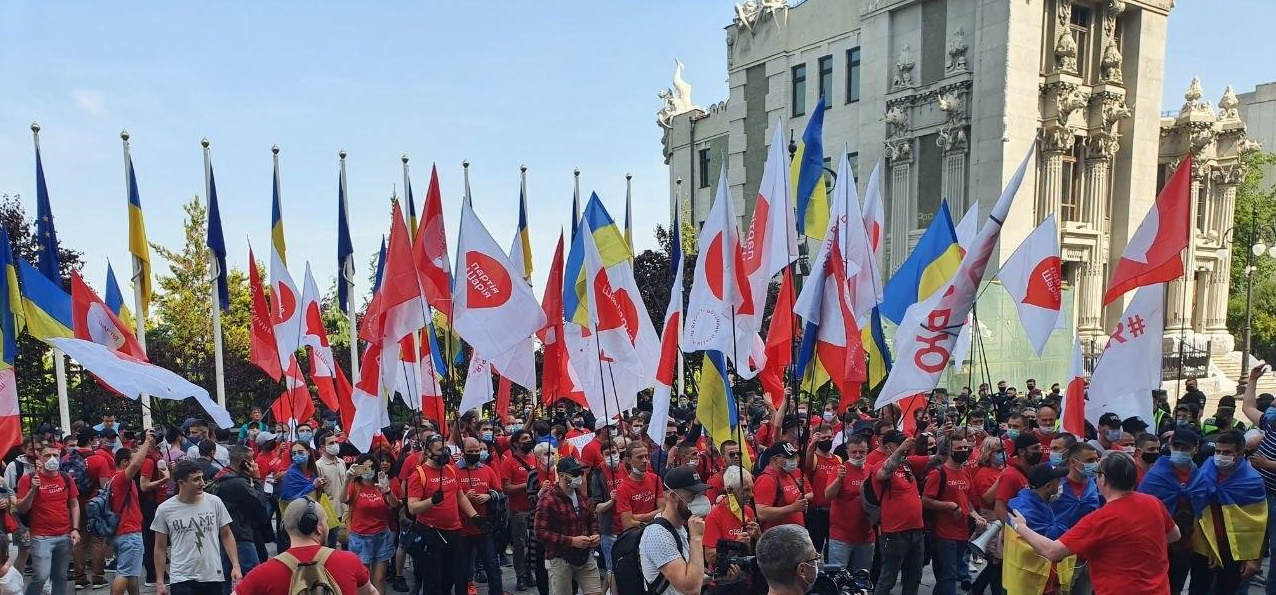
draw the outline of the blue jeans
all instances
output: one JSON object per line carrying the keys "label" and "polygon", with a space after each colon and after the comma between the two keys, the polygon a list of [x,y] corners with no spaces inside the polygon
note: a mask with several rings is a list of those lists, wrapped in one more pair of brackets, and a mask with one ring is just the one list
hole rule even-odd
{"label": "blue jeans", "polygon": [[851,571],[871,569],[875,549],[873,543],[861,544],[853,544],[830,538],[827,545],[828,555],[826,562],[832,565],[836,565]]}
{"label": "blue jeans", "polygon": [[935,595],[956,595],[956,585],[961,575],[961,567],[964,563],[963,554],[967,548],[967,542],[963,540],[957,540],[937,538],[935,542],[937,546],[933,559],[933,567],[936,583],[935,587],[932,592]]}
{"label": "blue jeans", "polygon": [[487,575],[487,592],[491,595],[504,595],[501,570],[497,557],[492,534],[481,534],[483,535],[461,537],[460,547],[465,569],[477,566],[483,568]]}
{"label": "blue jeans", "polygon": [[[236,547],[239,564],[241,568],[241,575],[245,576],[254,568],[262,562],[258,556],[255,543],[251,541],[241,540],[236,540]],[[223,550],[222,557],[224,576],[229,579],[230,575],[230,560]],[[231,585],[228,579],[222,587],[222,591],[223,595],[230,595],[231,589]]]}
{"label": "blue jeans", "polygon": [[1270,561],[1266,577],[1266,591],[1267,595],[1276,595],[1276,494],[1267,494],[1268,512],[1267,533],[1269,541],[1269,551]]}
{"label": "blue jeans", "polygon": [[33,537],[31,544],[31,559],[34,570],[32,580],[26,586],[25,595],[38,595],[42,593],[44,584],[51,578],[52,582],[52,593],[68,593],[66,570],[70,562],[72,545],[70,535],[52,537]]}

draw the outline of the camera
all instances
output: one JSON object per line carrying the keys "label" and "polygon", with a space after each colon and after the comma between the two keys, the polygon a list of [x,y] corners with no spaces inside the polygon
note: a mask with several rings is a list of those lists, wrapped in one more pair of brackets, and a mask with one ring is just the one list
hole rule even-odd
{"label": "camera", "polygon": [[748,545],[740,542],[726,539],[720,539],[716,548],[716,562],[712,572],[715,577],[725,576],[729,571],[732,565],[738,566],[745,576],[752,574],[755,568],[756,557],[748,554],[749,550]]}
{"label": "camera", "polygon": [[853,572],[837,565],[825,565],[816,580],[807,593],[811,595],[870,595],[874,588],[868,571],[862,569]]}

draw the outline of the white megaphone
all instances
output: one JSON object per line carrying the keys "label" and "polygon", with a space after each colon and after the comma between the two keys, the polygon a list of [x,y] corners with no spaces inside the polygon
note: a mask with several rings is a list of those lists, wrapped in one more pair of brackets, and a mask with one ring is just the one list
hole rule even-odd
{"label": "white megaphone", "polygon": [[983,533],[969,540],[969,544],[976,554],[982,557],[987,557],[987,551],[991,543],[998,538],[1003,528],[1003,523],[997,519],[987,524],[986,528]]}

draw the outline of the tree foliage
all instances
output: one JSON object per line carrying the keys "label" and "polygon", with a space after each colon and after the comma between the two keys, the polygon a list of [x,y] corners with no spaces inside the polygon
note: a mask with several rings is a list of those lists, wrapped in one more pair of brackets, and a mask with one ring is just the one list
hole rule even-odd
{"label": "tree foliage", "polygon": [[1276,191],[1271,180],[1264,180],[1263,167],[1276,164],[1276,153],[1254,153],[1245,157],[1246,175],[1239,186],[1235,203],[1234,227],[1231,234],[1232,243],[1231,280],[1228,307],[1228,325],[1239,341],[1243,341],[1247,284],[1246,266],[1252,261],[1254,266],[1253,281],[1252,345],[1254,354],[1265,360],[1276,355],[1276,259],[1265,255],[1252,258],[1250,249],[1261,240],[1268,248],[1276,244]]}

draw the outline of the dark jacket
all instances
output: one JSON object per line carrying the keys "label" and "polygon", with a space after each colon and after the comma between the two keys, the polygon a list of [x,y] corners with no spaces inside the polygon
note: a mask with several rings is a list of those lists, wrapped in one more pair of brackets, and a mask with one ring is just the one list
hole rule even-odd
{"label": "dark jacket", "polygon": [[264,493],[244,477],[236,473],[228,473],[217,479],[217,496],[222,499],[232,518],[232,533],[237,541],[253,543],[259,540],[264,544],[272,534],[267,510],[268,500]]}

